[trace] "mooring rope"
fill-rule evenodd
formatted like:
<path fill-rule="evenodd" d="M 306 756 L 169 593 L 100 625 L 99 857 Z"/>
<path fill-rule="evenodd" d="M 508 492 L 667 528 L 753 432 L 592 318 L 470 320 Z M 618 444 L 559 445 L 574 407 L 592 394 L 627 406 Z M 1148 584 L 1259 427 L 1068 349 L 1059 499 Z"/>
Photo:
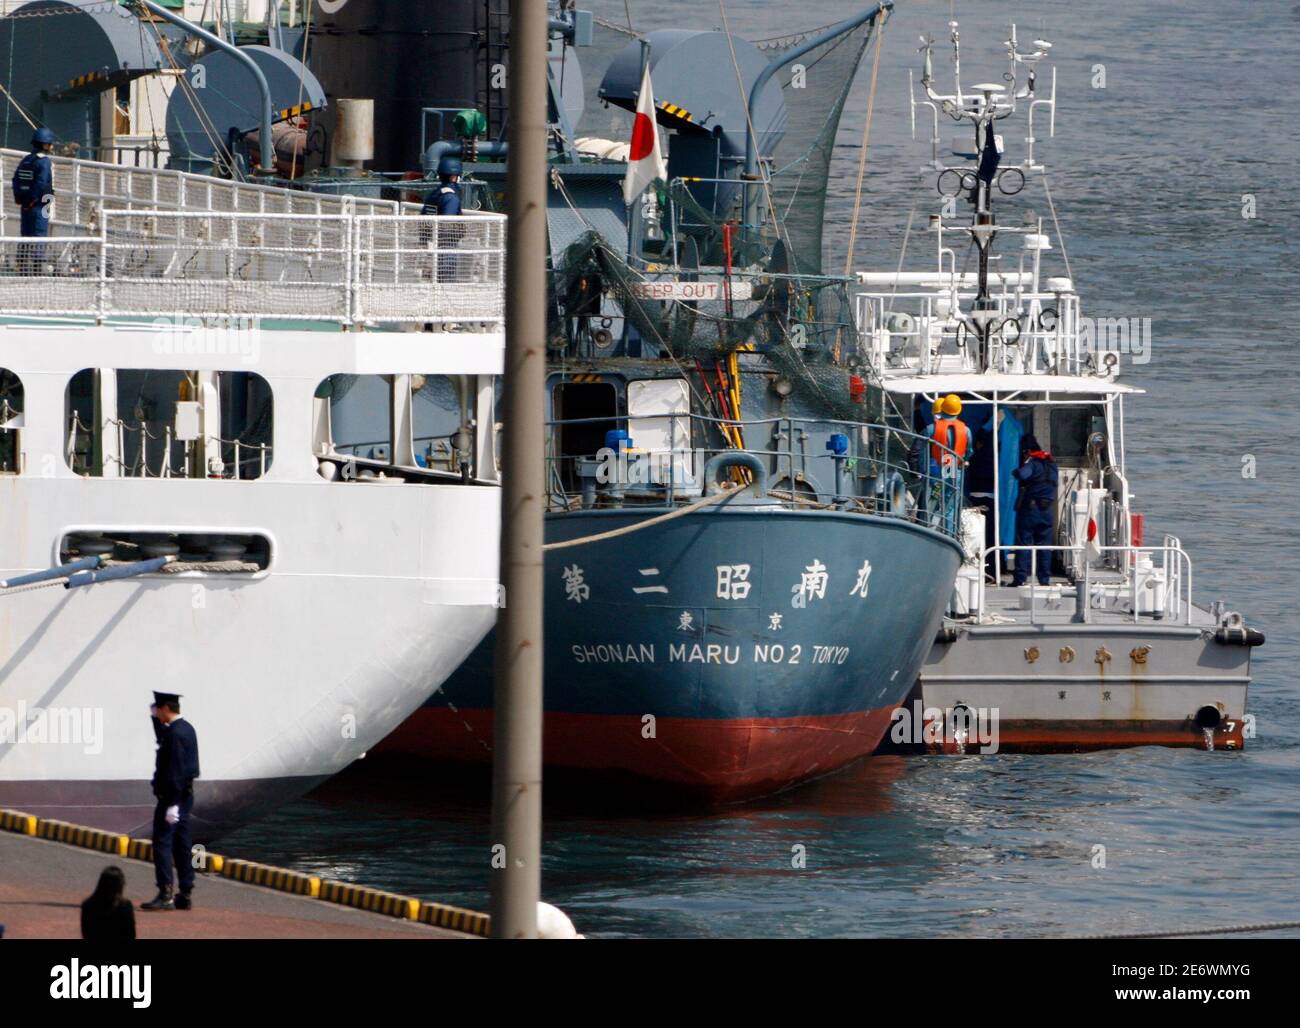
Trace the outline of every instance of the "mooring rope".
<path fill-rule="evenodd" d="M 588 536 L 546 544 L 542 548 L 543 552 L 573 547 L 623 536 L 679 518 L 714 504 L 720 503 L 736 494 L 738 490 L 734 484 L 724 483 L 720 493 L 704 497 L 684 507 L 650 519 L 616 529 Z"/>
<path fill-rule="evenodd" d="M 57 578 L 49 581 L 29 584 L 26 585 L 0 589 L 0 597 L 14 595 L 21 593 L 57 586 L 63 588 L 66 584 L 66 579 L 62 578 Z"/>

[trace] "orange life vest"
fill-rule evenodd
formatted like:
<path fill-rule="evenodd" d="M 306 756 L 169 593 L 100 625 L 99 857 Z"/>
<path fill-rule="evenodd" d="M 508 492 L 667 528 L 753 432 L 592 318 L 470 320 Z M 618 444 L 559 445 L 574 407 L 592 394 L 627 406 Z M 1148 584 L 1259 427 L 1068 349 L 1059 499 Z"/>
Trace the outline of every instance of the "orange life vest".
<path fill-rule="evenodd" d="M 970 443 L 970 434 L 968 426 L 959 418 L 936 418 L 934 422 L 933 441 L 931 448 L 931 459 L 938 462 L 951 462 L 952 458 L 941 446 L 946 445 L 961 458 L 965 459 Z"/>

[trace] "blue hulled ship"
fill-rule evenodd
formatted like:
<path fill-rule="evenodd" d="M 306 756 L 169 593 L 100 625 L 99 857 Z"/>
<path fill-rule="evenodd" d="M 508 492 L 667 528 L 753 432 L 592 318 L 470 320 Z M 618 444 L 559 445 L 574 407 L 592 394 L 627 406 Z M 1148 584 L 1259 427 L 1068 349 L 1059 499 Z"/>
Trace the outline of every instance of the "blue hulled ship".
<path fill-rule="evenodd" d="M 962 553 L 954 538 L 961 496 L 959 472 L 885 404 L 851 313 L 850 280 L 821 273 L 821 231 L 829 158 L 843 103 L 872 32 L 888 14 L 888 4 L 835 26 L 756 44 L 715 31 L 653 31 L 643 39 L 558 3 L 552 21 L 550 242 L 553 307 L 548 333 L 545 672 L 545 758 L 547 765 L 647 783 L 711 800 L 738 799 L 781 789 L 871 753 L 915 680 L 940 624 Z M 378 751 L 438 761 L 489 761 L 492 741 L 492 637 Z M 465 175 L 456 186 L 470 208 L 503 207 L 509 131 L 494 128 L 491 102 L 451 120 L 456 130 L 426 144 L 426 170 L 458 158 Z M 667 173 L 626 202 L 629 165 L 646 158 L 647 129 L 627 120 L 651 110 Z M 606 64 L 602 78 L 584 79 L 578 55 L 589 48 Z M 336 441 L 346 410 L 334 417 Z"/>

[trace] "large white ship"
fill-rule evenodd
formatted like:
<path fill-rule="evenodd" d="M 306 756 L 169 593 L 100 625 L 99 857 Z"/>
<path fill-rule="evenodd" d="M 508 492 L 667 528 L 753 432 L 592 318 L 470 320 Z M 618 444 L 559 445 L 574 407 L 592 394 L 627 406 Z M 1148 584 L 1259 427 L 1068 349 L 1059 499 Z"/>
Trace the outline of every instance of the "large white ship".
<path fill-rule="evenodd" d="M 200 740 L 202 775 L 196 785 L 195 838 L 211 838 L 296 796 L 360 757 L 420 705 L 492 627 L 496 608 L 499 505 L 493 405 L 503 357 L 504 218 L 484 213 L 457 218 L 455 231 L 399 202 L 312 194 L 213 177 L 53 157 L 54 199 L 50 239 L 23 238 L 9 194 L 0 219 L 0 697 L 0 806 L 123 832 L 142 832 L 151 821 L 154 742 L 148 710 L 152 689 L 178 693 Z M 363 455 L 334 448 L 329 417 L 336 400 L 352 389 L 384 405 L 389 432 Z M 91 38 L 63 31 L 90 14 L 40 18 L 49 41 Z M 4 150 L 0 170 L 7 186 L 24 152 Z M 112 26 L 121 15 L 111 8 L 94 16 Z M 132 82 L 148 71 L 131 67 L 120 74 Z"/>

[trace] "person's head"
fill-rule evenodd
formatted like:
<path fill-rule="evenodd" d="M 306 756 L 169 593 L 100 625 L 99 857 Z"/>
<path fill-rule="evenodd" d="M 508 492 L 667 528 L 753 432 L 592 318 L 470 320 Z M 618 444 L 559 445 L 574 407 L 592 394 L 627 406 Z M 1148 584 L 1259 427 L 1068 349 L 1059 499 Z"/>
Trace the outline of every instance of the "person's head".
<path fill-rule="evenodd" d="M 41 127 L 36 130 L 32 139 L 32 149 L 37 152 L 48 152 L 52 151 L 55 141 L 55 135 L 49 128 Z"/>
<path fill-rule="evenodd" d="M 1035 436 L 1031 434 L 1027 434 L 1022 437 L 1020 444 L 1020 448 L 1022 460 L 1031 453 L 1039 451 L 1041 448 Z"/>
<path fill-rule="evenodd" d="M 154 692 L 156 717 L 165 724 L 169 723 L 180 715 L 180 695 Z"/>
<path fill-rule="evenodd" d="M 932 415 L 937 418 L 942 415 L 944 398 L 942 397 L 936 397 L 932 405 Z"/>
<path fill-rule="evenodd" d="M 444 155 L 439 162 L 437 172 L 440 179 L 444 182 L 457 182 L 462 173 L 462 163 L 459 158 L 449 155 Z"/>
<path fill-rule="evenodd" d="M 955 394 L 950 394 L 943 398 L 942 410 L 944 414 L 950 417 L 954 417 L 960 415 L 962 408 L 962 403 L 959 397 Z"/>
<path fill-rule="evenodd" d="M 90 899 L 93 905 L 106 909 L 113 907 L 124 896 L 125 884 L 125 877 L 123 871 L 115 865 L 111 865 L 102 871 L 95 889 Z"/>

